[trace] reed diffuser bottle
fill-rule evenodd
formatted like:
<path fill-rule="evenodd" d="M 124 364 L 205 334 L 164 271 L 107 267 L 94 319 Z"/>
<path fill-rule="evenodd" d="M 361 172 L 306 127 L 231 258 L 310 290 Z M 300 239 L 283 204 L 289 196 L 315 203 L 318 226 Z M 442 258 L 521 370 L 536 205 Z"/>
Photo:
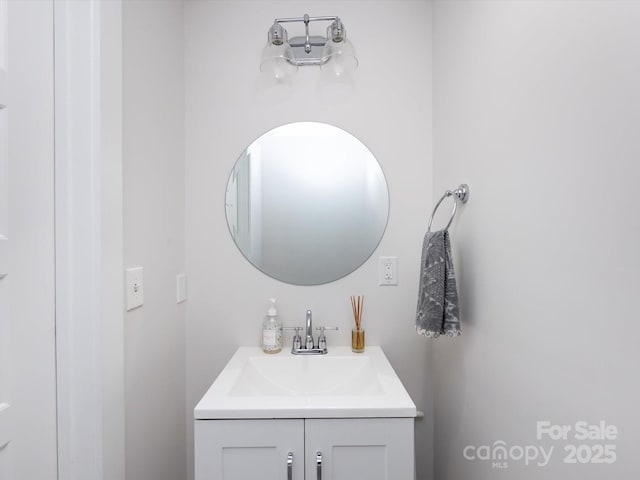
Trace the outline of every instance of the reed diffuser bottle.
<path fill-rule="evenodd" d="M 365 349 L 365 332 L 361 325 L 364 296 L 356 296 L 358 297 L 351 296 L 351 302 L 355 323 L 355 328 L 352 329 L 352 351 L 356 353 L 362 353 Z"/>

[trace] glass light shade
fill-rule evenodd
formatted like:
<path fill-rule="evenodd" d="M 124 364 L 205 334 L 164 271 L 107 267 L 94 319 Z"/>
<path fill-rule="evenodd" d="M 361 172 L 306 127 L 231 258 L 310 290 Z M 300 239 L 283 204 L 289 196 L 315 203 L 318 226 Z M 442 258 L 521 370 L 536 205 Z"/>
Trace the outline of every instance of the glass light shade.
<path fill-rule="evenodd" d="M 331 38 L 328 39 L 323 49 L 322 56 L 321 65 L 324 75 L 328 74 L 329 76 L 339 78 L 351 76 L 358 66 L 358 61 L 356 53 L 352 43 L 345 36 L 339 41 L 335 41 Z"/>
<path fill-rule="evenodd" d="M 260 67 L 261 72 L 272 80 L 281 83 L 289 82 L 296 72 L 298 67 L 294 63 L 294 54 L 289 44 L 285 42 L 279 45 L 267 42 L 262 53 Z"/>

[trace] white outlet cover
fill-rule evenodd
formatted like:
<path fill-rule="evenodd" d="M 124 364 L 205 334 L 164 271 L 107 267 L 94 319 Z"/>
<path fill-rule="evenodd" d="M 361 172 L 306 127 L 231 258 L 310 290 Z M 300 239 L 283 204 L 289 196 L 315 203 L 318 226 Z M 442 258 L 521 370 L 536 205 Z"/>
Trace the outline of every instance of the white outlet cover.
<path fill-rule="evenodd" d="M 380 256 L 379 259 L 379 285 L 386 286 L 398 286 L 398 258 L 395 256 Z"/>
<path fill-rule="evenodd" d="M 143 267 L 135 267 L 126 269 L 125 291 L 126 293 L 126 310 L 129 311 L 143 305 L 144 301 Z"/>

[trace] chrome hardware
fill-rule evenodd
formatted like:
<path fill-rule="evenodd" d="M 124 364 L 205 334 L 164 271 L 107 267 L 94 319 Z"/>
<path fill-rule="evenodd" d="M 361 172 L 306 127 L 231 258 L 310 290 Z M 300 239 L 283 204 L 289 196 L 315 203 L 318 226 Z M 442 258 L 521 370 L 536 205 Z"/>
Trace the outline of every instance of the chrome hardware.
<path fill-rule="evenodd" d="M 452 223 L 456 213 L 458 201 L 462 202 L 463 204 L 467 202 L 469 197 L 469 188 L 467 184 L 461 184 L 457 189 L 453 190 L 447 190 L 440 199 L 435 206 L 431 214 L 428 224 L 427 231 L 431 233 L 431 226 L 436 212 L 438 208 L 445 198 L 450 197 L 454 197 L 453 208 L 449 221 L 443 230 L 447 231 Z"/>
<path fill-rule="evenodd" d="M 268 41 L 267 45 L 282 47 L 288 45 L 292 51 L 292 57 L 285 59 L 290 63 L 297 66 L 314 65 L 322 65 L 326 63 L 327 59 L 323 57 L 323 47 L 329 42 L 348 44 L 343 23 L 337 16 L 320 16 L 312 17 L 305 13 L 303 17 L 281 18 L 276 18 L 273 25 L 269 29 L 267 33 Z M 300 22 L 304 24 L 304 34 L 299 36 L 295 36 L 288 40 L 288 32 L 281 24 L 291 22 Z M 310 32 L 309 23 L 318 21 L 326 21 L 333 22 L 326 28 L 327 36 L 319 35 L 312 35 Z"/>
<path fill-rule="evenodd" d="M 318 348 L 321 349 L 326 349 L 326 341 L 325 330 L 338 330 L 338 327 L 330 327 L 320 326 L 315 329 L 320 331 L 320 334 L 318 338 Z"/>
<path fill-rule="evenodd" d="M 338 330 L 338 327 L 330 327 L 320 326 L 315 329 L 321 332 L 318 337 L 318 342 L 316 345 L 313 338 L 312 317 L 312 310 L 306 310 L 306 323 L 305 327 L 283 327 L 283 330 L 295 330 L 296 334 L 294 335 L 291 353 L 297 355 L 303 355 L 308 354 L 321 355 L 327 353 L 325 330 Z M 304 329 L 306 330 L 305 341 L 303 345 L 300 333 Z"/>
<path fill-rule="evenodd" d="M 289 452 L 287 456 L 287 478 L 288 480 L 292 480 L 293 476 L 293 453 Z"/>
<path fill-rule="evenodd" d="M 292 349 L 292 354 L 297 355 L 323 355 L 328 353 L 328 351 L 325 347 L 324 349 L 318 348 L 314 348 L 308 349 L 304 348 L 300 348 L 298 349 Z"/>
<path fill-rule="evenodd" d="M 283 327 L 283 330 L 294 330 L 295 334 L 293 338 L 293 345 L 292 349 L 295 350 L 299 350 L 301 347 L 301 338 L 300 333 L 303 329 L 303 327 Z"/>
<path fill-rule="evenodd" d="M 317 480 L 321 480 L 322 476 L 322 455 L 320 451 L 319 450 L 316 454 L 317 475 Z"/>
<path fill-rule="evenodd" d="M 308 350 L 314 348 L 314 343 L 312 331 L 312 314 L 311 310 L 307 310 L 306 315 L 306 335 L 305 348 Z"/>

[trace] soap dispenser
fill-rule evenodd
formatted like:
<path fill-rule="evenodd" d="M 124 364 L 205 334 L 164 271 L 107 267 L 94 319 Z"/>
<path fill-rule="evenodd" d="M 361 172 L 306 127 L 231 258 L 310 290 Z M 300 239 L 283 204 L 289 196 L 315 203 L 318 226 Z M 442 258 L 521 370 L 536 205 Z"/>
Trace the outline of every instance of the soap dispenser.
<path fill-rule="evenodd" d="M 282 349 L 282 324 L 277 314 L 275 299 L 269 299 L 270 304 L 263 322 L 263 328 L 262 345 L 264 353 L 279 353 Z"/>

